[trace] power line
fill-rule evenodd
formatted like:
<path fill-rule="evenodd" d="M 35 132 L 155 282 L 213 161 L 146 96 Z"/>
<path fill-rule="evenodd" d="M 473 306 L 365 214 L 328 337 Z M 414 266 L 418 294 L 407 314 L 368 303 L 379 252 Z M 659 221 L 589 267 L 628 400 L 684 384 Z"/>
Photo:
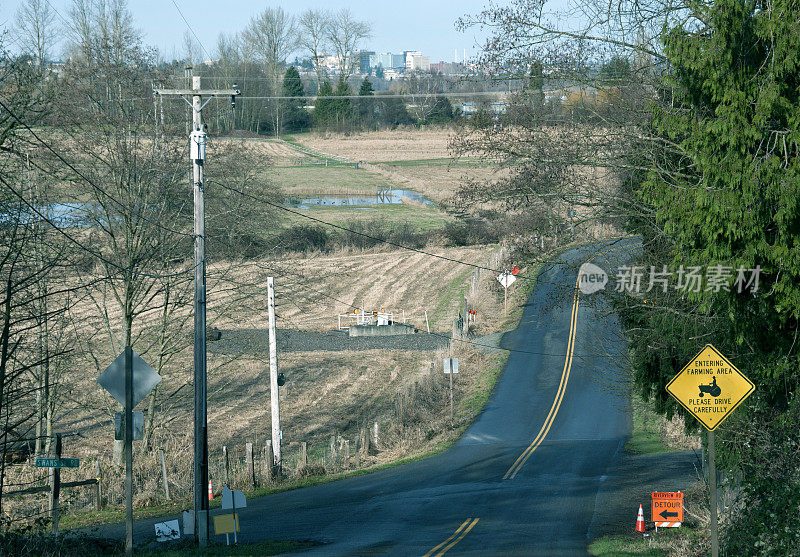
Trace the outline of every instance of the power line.
<path fill-rule="evenodd" d="M 70 22 L 62 16 L 62 14 L 54 7 L 50 1 L 51 0 L 45 0 L 48 5 L 64 23 L 68 26 L 70 26 Z"/>
<path fill-rule="evenodd" d="M 205 48 L 202 42 L 196 34 L 184 16 L 178 5 L 175 0 L 171 0 L 173 4 L 186 25 L 188 29 L 194 37 L 198 42 L 206 56 L 208 60 L 212 59 L 208 52 Z"/>
<path fill-rule="evenodd" d="M 378 243 L 389 245 L 423 255 L 481 270 L 485 270 L 501 274 L 505 271 L 437 254 L 396 242 L 373 236 L 369 234 L 340 225 L 319 219 L 295 210 L 285 206 L 237 189 L 220 182 L 213 181 L 213 183 L 227 190 L 264 204 L 318 223 L 372 240 Z M 516 279 L 529 280 L 535 281 L 536 279 L 520 275 L 516 275 Z"/>

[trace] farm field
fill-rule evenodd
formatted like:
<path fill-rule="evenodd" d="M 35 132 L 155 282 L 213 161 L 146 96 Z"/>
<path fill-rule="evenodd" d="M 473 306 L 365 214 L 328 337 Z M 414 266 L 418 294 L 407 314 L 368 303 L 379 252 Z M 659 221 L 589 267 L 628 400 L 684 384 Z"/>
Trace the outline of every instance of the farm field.
<path fill-rule="evenodd" d="M 440 204 L 450 201 L 459 188 L 469 180 L 489 180 L 505 176 L 506 172 L 494 164 L 474 159 L 463 159 L 456 161 L 450 156 L 449 139 L 454 131 L 446 129 L 430 129 L 426 130 L 403 130 L 366 132 L 350 135 L 329 135 L 304 134 L 294 137 L 295 141 L 318 152 L 322 152 L 356 161 L 363 161 L 365 169 L 400 188 L 411 189 Z"/>
<path fill-rule="evenodd" d="M 208 325 L 219 330 L 224 338 L 233 332 L 264 331 L 267 327 L 266 277 L 275 276 L 277 329 L 322 334 L 338 328 L 338 315 L 358 311 L 392 311 L 395 320 L 410 323 L 423 334 L 429 330 L 446 344 L 466 296 L 479 315 L 472 328 L 476 335 L 495 333 L 513 320 L 502 318 L 502 290 L 488 271 L 478 276 L 473 266 L 497 266 L 498 245 L 443 247 L 443 228 L 457 219 L 438 205 L 458 187 L 457 172 L 490 172 L 485 167 L 452 167 L 440 164 L 422 165 L 415 158 L 402 165 L 329 166 L 291 165 L 297 151 L 276 141 L 242 140 L 274 164 L 264 169 L 263 179 L 281 189 L 285 197 L 373 195 L 379 186 L 413 190 L 438 203 L 427 204 L 405 198 L 399 203 L 357 207 L 325 206 L 296 207 L 281 217 L 281 227 L 316 226 L 337 234 L 347 233 L 303 216 L 370 234 L 405 228 L 429 235 L 425 254 L 382 244 L 371 248 L 341 247 L 330 253 L 294 252 L 260 259 L 214 262 L 208 268 Z M 393 347 L 389 341 L 384 349 L 279 352 L 279 367 L 288 379 L 281 391 L 281 413 L 287 469 L 296 474 L 299 443 L 308 442 L 309 462 L 328 473 L 421 455 L 453 441 L 483 405 L 505 360 L 502 352 L 482 352 L 469 343 L 455 343 L 451 352 Z M 81 431 L 81 436 L 69 441 L 68 452 L 89 464 L 97 460 L 106 471 L 108 501 L 120 501 L 119 468 L 111 463 L 115 401 L 98 387 L 95 378 L 114 358 L 116 342 L 107 325 L 122 321 L 115 303 L 97 305 L 109 295 L 106 291 L 79 303 L 72 313 L 92 340 L 93 349 L 73 361 L 69 397 L 58 423 L 60 430 Z M 269 430 L 268 355 L 244 344 L 239 352 L 217 351 L 213 341 L 209 343 L 208 366 L 209 438 L 212 474 L 219 474 L 218 457 L 223 445 L 240 452 L 248 441 L 263 449 Z M 171 355 L 160 370 L 163 378 L 155 393 L 156 423 L 152 442 L 165 450 L 176 497 L 188 496 L 186 471 L 191 459 L 192 375 L 191 307 L 185 304 L 171 318 L 182 325 L 172 332 Z M 358 463 L 331 460 L 330 439 L 348 440 L 354 453 L 361 428 L 378 421 L 382 432 L 380 447 Z M 159 349 L 159 310 L 142 311 L 133 325 L 137 352 L 154 366 Z M 137 449 L 137 507 L 161 503 L 158 463 Z M 441 359 L 449 354 L 463 359 L 455 394 L 456 422 L 449 425 L 446 382 L 441 371 Z M 398 131 L 400 140 L 413 143 L 420 135 Z M 444 148 L 444 134 L 433 131 L 431 141 Z M 408 148 L 406 156 L 421 156 Z M 95 473 L 81 468 L 79 475 Z M 158 295 L 149 302 L 159 305 Z"/>
<path fill-rule="evenodd" d="M 426 159 L 447 159 L 451 156 L 448 147 L 448 139 L 452 132 L 447 129 L 429 129 L 424 130 L 412 129 L 401 129 L 354 133 L 349 135 L 333 134 L 302 134 L 295 136 L 296 140 L 303 145 L 315 150 L 345 158 L 352 161 L 362 161 L 370 163 L 377 163 L 387 161 L 406 161 Z"/>

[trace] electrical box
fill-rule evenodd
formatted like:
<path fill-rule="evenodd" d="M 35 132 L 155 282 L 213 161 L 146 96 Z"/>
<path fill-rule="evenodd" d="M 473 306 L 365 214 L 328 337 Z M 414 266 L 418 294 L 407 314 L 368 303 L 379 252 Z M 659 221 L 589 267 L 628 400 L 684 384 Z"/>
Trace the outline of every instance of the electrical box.
<path fill-rule="evenodd" d="M 201 161 L 205 159 L 206 133 L 201 130 L 193 130 L 190 135 L 190 159 L 193 161 Z"/>

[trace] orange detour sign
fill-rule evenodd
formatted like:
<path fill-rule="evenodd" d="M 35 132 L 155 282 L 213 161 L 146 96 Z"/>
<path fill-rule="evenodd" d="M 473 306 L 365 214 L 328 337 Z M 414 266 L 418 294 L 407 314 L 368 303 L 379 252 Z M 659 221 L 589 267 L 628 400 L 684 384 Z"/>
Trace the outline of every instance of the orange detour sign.
<path fill-rule="evenodd" d="M 651 517 L 654 523 L 655 527 L 680 527 L 683 520 L 683 500 L 684 494 L 680 492 L 652 492 Z"/>
<path fill-rule="evenodd" d="M 666 385 L 666 390 L 709 431 L 713 431 L 732 413 L 734 409 L 754 391 L 755 385 L 709 343 Z"/>

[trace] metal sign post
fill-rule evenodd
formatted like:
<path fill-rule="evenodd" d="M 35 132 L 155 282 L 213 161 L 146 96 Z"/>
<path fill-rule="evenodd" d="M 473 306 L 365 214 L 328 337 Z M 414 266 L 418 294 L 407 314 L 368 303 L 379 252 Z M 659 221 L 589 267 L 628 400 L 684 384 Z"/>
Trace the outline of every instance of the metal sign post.
<path fill-rule="evenodd" d="M 717 513 L 718 509 L 717 498 L 716 472 L 715 465 L 715 446 L 714 431 L 709 429 L 708 434 L 709 470 L 710 498 L 711 534 L 712 557 L 719 557 L 718 523 L 717 518 Z"/>
<path fill-rule="evenodd" d="M 131 346 L 126 346 L 124 352 L 109 365 L 97 379 L 98 383 L 105 389 L 120 403 L 124 405 L 124 447 L 126 472 L 125 479 L 126 537 L 126 555 L 131 556 L 133 552 L 133 523 L 132 500 L 133 484 L 132 443 L 134 439 L 133 431 L 133 409 L 161 380 L 160 376 L 132 350 Z"/>
<path fill-rule="evenodd" d="M 132 455 L 133 423 L 132 413 L 134 396 L 133 393 L 133 363 L 132 350 L 130 346 L 125 346 L 125 439 L 124 443 L 126 474 L 125 487 L 126 527 L 126 556 L 133 556 L 133 522 L 132 499 L 133 484 Z"/>
<path fill-rule="evenodd" d="M 458 373 L 458 358 L 446 358 L 444 361 L 444 373 L 449 375 L 449 384 L 450 414 L 451 426 L 454 420 L 453 391 L 453 375 Z"/>

